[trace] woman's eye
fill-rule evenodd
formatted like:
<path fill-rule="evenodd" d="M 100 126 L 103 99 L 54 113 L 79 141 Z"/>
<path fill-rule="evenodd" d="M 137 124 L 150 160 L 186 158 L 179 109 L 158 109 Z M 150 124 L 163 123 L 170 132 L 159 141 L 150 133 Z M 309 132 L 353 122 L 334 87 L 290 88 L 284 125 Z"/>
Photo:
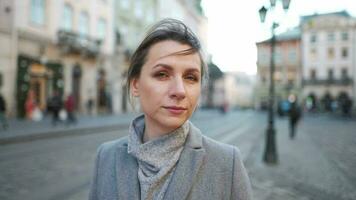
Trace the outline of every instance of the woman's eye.
<path fill-rule="evenodd" d="M 168 77 L 168 73 L 164 72 L 159 72 L 154 75 L 154 76 L 158 78 L 167 78 Z"/>
<path fill-rule="evenodd" d="M 198 81 L 198 78 L 194 75 L 187 75 L 186 78 L 188 80 L 196 82 Z"/>

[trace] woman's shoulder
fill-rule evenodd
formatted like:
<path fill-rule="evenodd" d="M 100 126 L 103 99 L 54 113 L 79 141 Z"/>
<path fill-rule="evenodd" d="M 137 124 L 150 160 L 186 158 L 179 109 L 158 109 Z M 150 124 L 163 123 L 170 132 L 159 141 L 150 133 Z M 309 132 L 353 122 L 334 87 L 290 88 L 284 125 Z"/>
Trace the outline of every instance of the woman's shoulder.
<path fill-rule="evenodd" d="M 203 145 L 207 152 L 211 153 L 215 153 L 219 155 L 219 156 L 223 156 L 234 157 L 236 153 L 238 156 L 240 151 L 239 151 L 238 147 L 228 144 L 223 143 L 215 140 L 204 135 L 203 136 Z"/>
<path fill-rule="evenodd" d="M 192 123 L 192 134 L 196 136 L 190 137 L 193 138 L 201 138 L 202 143 L 202 147 L 203 147 L 207 155 L 210 159 L 224 160 L 228 160 L 241 159 L 240 152 L 238 148 L 238 147 L 220 142 L 206 136 L 201 132 L 199 128 L 195 127 Z"/>
<path fill-rule="evenodd" d="M 111 152 L 115 152 L 118 148 L 122 147 L 126 147 L 127 149 L 128 137 L 127 136 L 114 140 L 103 143 L 98 147 L 98 153 L 102 154 L 106 154 Z"/>

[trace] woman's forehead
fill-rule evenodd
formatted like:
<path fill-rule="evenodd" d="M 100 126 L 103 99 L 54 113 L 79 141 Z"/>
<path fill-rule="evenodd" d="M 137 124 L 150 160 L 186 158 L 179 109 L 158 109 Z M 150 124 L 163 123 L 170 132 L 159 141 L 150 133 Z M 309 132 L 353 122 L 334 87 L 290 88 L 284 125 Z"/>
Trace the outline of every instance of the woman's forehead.
<path fill-rule="evenodd" d="M 172 60 L 170 59 L 179 60 L 180 62 L 184 62 L 191 63 L 191 65 L 198 65 L 199 68 L 201 63 L 199 54 L 192 49 L 192 47 L 186 44 L 182 44 L 174 41 L 168 40 L 169 41 L 165 41 L 159 42 L 153 45 L 152 46 L 149 50 L 146 60 L 147 64 L 152 64 L 156 62 L 165 61 Z"/>
<path fill-rule="evenodd" d="M 187 44 L 183 44 L 176 41 L 170 40 L 165 40 L 154 44 L 149 48 L 149 52 L 148 54 L 150 57 L 155 56 L 162 57 L 170 55 L 177 54 L 177 52 L 187 51 L 188 50 L 193 48 L 191 46 Z"/>

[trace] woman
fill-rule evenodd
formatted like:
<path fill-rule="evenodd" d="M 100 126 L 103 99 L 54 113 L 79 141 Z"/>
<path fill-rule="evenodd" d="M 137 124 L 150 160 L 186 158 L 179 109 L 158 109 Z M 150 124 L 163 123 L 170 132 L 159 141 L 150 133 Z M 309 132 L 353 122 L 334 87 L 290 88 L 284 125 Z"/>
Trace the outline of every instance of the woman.
<path fill-rule="evenodd" d="M 237 199 L 242 200 L 251 199 L 251 192 L 249 180 L 238 151 L 235 147 L 217 142 L 204 136 L 189 120 L 197 105 L 204 79 L 207 75 L 207 69 L 202 57 L 200 43 L 196 37 L 182 22 L 171 19 L 166 19 L 161 21 L 153 27 L 133 55 L 129 69 L 127 81 L 129 93 L 139 100 L 143 115 L 134 119 L 130 127 L 128 136 L 121 139 L 103 144 L 98 148 L 95 171 L 89 200 L 102 199 L 195 199 Z"/>

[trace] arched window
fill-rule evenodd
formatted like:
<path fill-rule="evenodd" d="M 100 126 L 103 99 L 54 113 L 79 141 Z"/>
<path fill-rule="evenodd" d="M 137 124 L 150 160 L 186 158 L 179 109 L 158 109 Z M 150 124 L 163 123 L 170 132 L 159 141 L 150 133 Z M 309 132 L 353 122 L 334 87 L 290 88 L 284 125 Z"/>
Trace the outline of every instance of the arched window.
<path fill-rule="evenodd" d="M 63 24 L 62 25 L 65 30 L 72 30 L 73 28 L 73 10 L 72 6 L 68 5 L 70 4 L 65 4 L 63 10 L 63 18 L 61 19 Z"/>
<path fill-rule="evenodd" d="M 97 35 L 99 39 L 104 40 L 106 36 L 106 23 L 105 19 L 101 18 L 98 20 L 97 27 L 97 34 L 99 35 Z"/>
<path fill-rule="evenodd" d="M 44 25 L 45 13 L 45 1 L 43 0 L 31 0 L 31 21 L 39 25 Z"/>
<path fill-rule="evenodd" d="M 89 33 L 89 16 L 87 12 L 83 11 L 80 13 L 79 22 L 79 30 L 78 30 L 81 36 L 87 36 Z"/>

